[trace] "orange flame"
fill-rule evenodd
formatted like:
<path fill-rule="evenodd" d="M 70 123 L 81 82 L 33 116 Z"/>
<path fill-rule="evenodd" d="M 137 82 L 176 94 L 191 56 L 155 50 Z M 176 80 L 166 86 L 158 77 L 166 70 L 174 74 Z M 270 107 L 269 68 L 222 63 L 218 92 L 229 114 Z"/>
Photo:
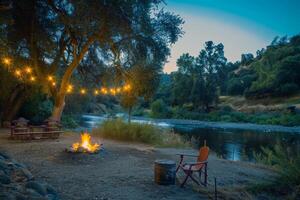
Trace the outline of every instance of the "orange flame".
<path fill-rule="evenodd" d="M 85 152 L 89 152 L 92 153 L 98 150 L 99 150 L 100 146 L 98 143 L 92 144 L 91 142 L 91 138 L 90 133 L 89 135 L 86 131 L 85 133 L 81 134 L 81 143 L 76 143 L 72 144 L 72 149 L 75 151 L 79 151 L 79 148 L 82 148 Z"/>

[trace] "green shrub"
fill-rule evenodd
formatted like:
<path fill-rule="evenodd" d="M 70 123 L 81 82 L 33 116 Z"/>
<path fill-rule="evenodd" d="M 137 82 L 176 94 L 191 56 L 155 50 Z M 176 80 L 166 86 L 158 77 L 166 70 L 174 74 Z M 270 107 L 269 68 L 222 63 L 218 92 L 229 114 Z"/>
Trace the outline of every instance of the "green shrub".
<path fill-rule="evenodd" d="M 92 130 L 93 135 L 98 136 L 105 138 L 123 141 L 139 142 L 147 144 L 157 145 L 167 147 L 173 146 L 174 147 L 181 147 L 187 145 L 179 135 L 169 132 L 154 125 L 148 124 L 132 123 L 134 122 L 128 123 L 120 119 L 114 119 L 112 120 L 108 120 L 104 122 L 97 128 Z"/>
<path fill-rule="evenodd" d="M 300 167 L 299 169 L 300 163 L 300 154 L 298 151 L 290 149 L 289 147 L 283 147 L 283 145 L 276 144 L 273 149 L 266 148 L 262 148 L 262 153 L 258 154 L 255 154 L 255 159 L 260 163 L 274 167 L 277 171 L 279 175 L 275 182 L 265 188 L 260 189 L 266 189 L 273 192 L 278 192 L 282 195 L 287 195 L 292 197 L 293 196 L 300 196 Z"/>
<path fill-rule="evenodd" d="M 277 91 L 278 93 L 278 95 L 288 96 L 294 94 L 298 91 L 299 91 L 299 88 L 297 84 L 293 83 L 287 83 L 285 84 L 280 86 Z"/>
<path fill-rule="evenodd" d="M 155 101 L 151 104 L 151 117 L 156 118 L 167 118 L 171 117 L 171 113 L 167 106 L 162 99 L 159 99 Z"/>
<path fill-rule="evenodd" d="M 73 115 L 63 115 L 61 119 L 61 122 L 64 128 L 71 128 L 69 129 L 77 128 L 79 126 L 77 117 Z"/>

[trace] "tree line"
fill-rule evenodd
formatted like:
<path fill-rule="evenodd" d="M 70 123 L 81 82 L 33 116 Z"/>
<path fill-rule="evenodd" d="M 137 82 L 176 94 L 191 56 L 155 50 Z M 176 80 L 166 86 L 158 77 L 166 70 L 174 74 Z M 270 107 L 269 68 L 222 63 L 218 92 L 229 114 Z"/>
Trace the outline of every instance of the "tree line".
<path fill-rule="evenodd" d="M 284 37 L 280 38 L 276 37 L 269 46 L 257 51 L 255 57 L 252 53 L 241 54 L 241 60 L 233 63 L 228 61 L 224 55 L 224 47 L 222 43 L 216 45 L 211 41 L 206 42 L 203 48 L 196 57 L 192 56 L 187 53 L 180 56 L 177 61 L 177 71 L 167 74 L 163 74 L 161 78 L 161 83 L 153 99 L 154 107 L 161 107 L 159 104 L 172 107 L 189 107 L 189 110 L 203 112 L 210 112 L 211 109 L 217 107 L 219 96 L 224 95 L 234 96 L 239 95 L 244 96 L 249 99 L 257 99 L 269 97 L 284 97 L 292 95 L 299 92 L 300 88 L 300 34 L 290 38 Z"/>

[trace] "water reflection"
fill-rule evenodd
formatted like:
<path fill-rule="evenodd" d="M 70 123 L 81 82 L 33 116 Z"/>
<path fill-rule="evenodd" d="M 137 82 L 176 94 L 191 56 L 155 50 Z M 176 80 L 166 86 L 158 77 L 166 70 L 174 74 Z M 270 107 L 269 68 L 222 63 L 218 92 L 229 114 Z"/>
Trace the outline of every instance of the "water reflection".
<path fill-rule="evenodd" d="M 289 146 L 293 151 L 298 152 L 300 151 L 300 135 L 298 134 L 270 132 L 266 133 L 267 132 L 241 131 L 242 130 L 234 131 L 230 131 L 211 129 L 186 129 L 175 127 L 175 132 L 183 135 L 190 140 L 195 148 L 199 148 L 202 144 L 205 139 L 208 145 L 219 157 L 230 160 L 235 160 L 255 161 L 254 153 L 261 153 L 262 147 L 267 148 L 271 148 L 277 145 Z"/>
<path fill-rule="evenodd" d="M 198 149 L 199 147 L 203 145 L 203 141 L 206 140 L 209 147 L 220 157 L 225 159 L 237 161 L 238 160 L 251 161 L 255 161 L 255 153 L 260 153 L 262 147 L 267 148 L 271 148 L 276 145 L 280 145 L 285 147 L 289 147 L 292 151 L 296 152 L 300 152 L 300 134 L 273 132 L 260 132 L 236 130 L 234 131 L 215 129 L 195 128 L 195 126 L 189 125 L 174 125 L 161 121 L 154 121 L 150 119 L 133 119 L 132 121 L 140 123 L 147 123 L 152 124 L 163 127 L 173 127 L 175 132 L 184 136 L 186 139 L 191 141 L 194 147 Z M 103 116 L 83 115 L 81 122 L 82 127 L 89 129 L 88 130 L 101 124 L 105 120 L 109 118 L 109 116 Z"/>

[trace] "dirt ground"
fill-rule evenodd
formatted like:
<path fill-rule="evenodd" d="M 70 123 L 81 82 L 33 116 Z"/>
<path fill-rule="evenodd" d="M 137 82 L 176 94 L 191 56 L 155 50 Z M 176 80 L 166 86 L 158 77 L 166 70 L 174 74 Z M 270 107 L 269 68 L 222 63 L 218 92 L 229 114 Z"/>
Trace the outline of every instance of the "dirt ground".
<path fill-rule="evenodd" d="M 80 199 L 85 200 L 102 199 L 135 200 L 142 199 L 146 200 L 155 199 L 172 200 L 195 199 L 208 199 L 208 195 L 203 191 L 212 191 L 214 177 L 217 177 L 218 190 L 231 189 L 262 181 L 268 181 L 274 177 L 274 173 L 264 167 L 244 162 L 236 162 L 219 159 L 212 154 L 210 155 L 208 168 L 209 180 L 208 190 L 202 186 L 198 187 L 189 183 L 185 188 L 181 188 L 177 185 L 171 186 L 159 186 L 154 183 L 154 161 L 157 159 L 164 159 L 179 160 L 175 154 L 181 152 L 195 152 L 191 150 L 156 148 L 139 144 L 123 143 L 107 140 L 101 140 L 106 150 L 94 155 L 78 154 L 71 154 L 63 151 L 74 142 L 79 141 L 79 134 L 65 134 L 57 140 L 27 141 L 13 141 L 8 139 L 8 130 L 0 129 L 0 151 L 5 152 L 18 161 L 23 163 L 29 168 L 36 178 L 47 182 L 55 188 L 63 200 L 75 200 Z M 183 179 L 183 174 L 179 174 L 177 182 Z M 101 142 L 96 137 L 95 142 Z M 211 192 L 209 192 L 209 196 L 212 196 Z"/>

